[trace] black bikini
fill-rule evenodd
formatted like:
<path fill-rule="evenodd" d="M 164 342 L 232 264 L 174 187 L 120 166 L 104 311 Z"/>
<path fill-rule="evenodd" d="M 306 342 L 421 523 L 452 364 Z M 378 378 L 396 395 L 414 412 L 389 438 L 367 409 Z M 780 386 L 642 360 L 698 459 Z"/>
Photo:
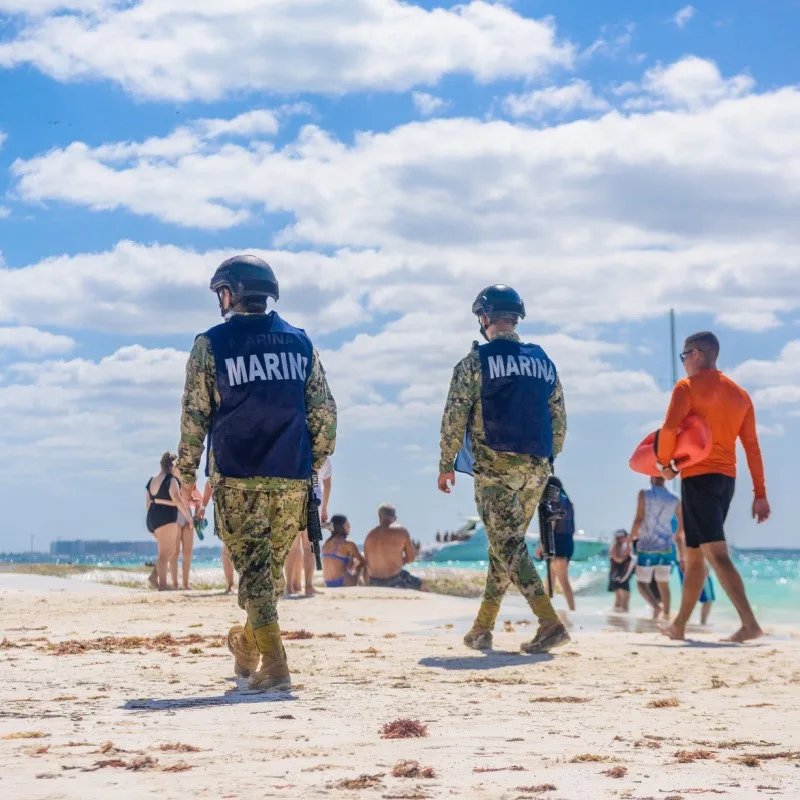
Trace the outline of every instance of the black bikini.
<path fill-rule="evenodd" d="M 173 502 L 169 492 L 172 475 L 166 475 L 155 497 L 150 490 L 152 479 L 146 484 L 146 488 L 151 500 L 151 503 L 148 509 L 146 518 L 148 531 L 153 534 L 159 528 L 165 525 L 177 522 L 178 510 L 176 506 L 155 502 L 158 500 Z"/>

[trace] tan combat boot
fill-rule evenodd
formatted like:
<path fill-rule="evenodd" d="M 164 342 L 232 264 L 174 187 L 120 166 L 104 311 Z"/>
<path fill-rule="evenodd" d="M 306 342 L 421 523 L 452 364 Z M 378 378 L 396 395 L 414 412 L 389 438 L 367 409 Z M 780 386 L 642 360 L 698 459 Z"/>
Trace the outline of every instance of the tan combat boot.
<path fill-rule="evenodd" d="M 278 623 L 276 623 L 255 629 L 255 636 L 261 656 L 261 667 L 249 677 L 249 688 L 263 691 L 282 692 L 291 690 L 291 680 L 285 651 L 282 644 L 280 629 Z"/>
<path fill-rule="evenodd" d="M 228 634 L 227 645 L 229 650 L 234 656 L 234 672 L 238 677 L 247 678 L 258 668 L 260 656 L 256 640 L 249 622 L 244 626 L 236 625 L 231 628 Z"/>
<path fill-rule="evenodd" d="M 465 635 L 463 641 L 466 646 L 472 649 L 484 651 L 491 650 L 493 645 L 493 635 L 491 630 L 487 630 L 473 624 L 473 628 Z"/>
<path fill-rule="evenodd" d="M 526 653 L 532 654 L 545 653 L 555 648 L 568 643 L 571 639 L 564 625 L 559 621 L 553 622 L 541 623 L 534 638 L 527 642 L 522 643 L 521 650 Z"/>
<path fill-rule="evenodd" d="M 471 630 L 465 636 L 463 642 L 469 648 L 477 650 L 491 650 L 493 642 L 492 632 L 500 609 L 499 603 L 484 598 L 482 602 Z"/>

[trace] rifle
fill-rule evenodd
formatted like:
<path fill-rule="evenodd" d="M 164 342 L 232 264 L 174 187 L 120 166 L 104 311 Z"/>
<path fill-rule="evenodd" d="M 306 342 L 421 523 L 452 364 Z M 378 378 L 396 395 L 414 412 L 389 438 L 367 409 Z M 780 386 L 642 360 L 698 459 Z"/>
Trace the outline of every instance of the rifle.
<path fill-rule="evenodd" d="M 553 475 L 548 480 L 538 507 L 538 513 L 541 545 L 546 559 L 547 569 L 548 594 L 551 599 L 554 593 L 551 566 L 551 562 L 555 555 L 555 528 L 559 519 L 563 517 L 565 513 L 561 501 L 561 490 L 559 485 L 552 480 Z"/>
<path fill-rule="evenodd" d="M 312 471 L 312 476 L 308 488 L 307 534 L 315 557 L 316 570 L 322 570 L 321 553 L 321 545 L 323 538 L 319 511 L 319 507 L 321 502 L 317 496 L 315 491 L 318 487 L 318 477 L 316 471 Z"/>

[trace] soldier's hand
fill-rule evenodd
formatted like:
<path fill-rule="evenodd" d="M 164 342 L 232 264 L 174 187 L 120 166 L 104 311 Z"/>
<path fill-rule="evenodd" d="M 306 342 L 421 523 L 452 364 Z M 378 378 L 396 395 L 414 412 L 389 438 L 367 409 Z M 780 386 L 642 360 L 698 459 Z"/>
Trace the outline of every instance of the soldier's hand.
<path fill-rule="evenodd" d="M 438 478 L 438 489 L 445 493 L 451 493 L 451 486 L 454 486 L 455 482 L 455 473 L 452 471 L 444 473 L 441 473 Z"/>

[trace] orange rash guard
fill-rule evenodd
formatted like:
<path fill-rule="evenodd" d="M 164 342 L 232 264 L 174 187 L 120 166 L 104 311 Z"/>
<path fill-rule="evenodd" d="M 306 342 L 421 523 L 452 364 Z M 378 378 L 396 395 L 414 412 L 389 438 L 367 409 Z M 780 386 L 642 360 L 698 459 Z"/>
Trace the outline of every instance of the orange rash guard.
<path fill-rule="evenodd" d="M 736 478 L 736 439 L 741 439 L 752 478 L 756 498 L 766 498 L 766 493 L 762 457 L 757 437 L 755 414 L 752 402 L 747 392 L 717 370 L 704 370 L 693 376 L 682 380 L 676 384 L 659 438 L 657 457 L 660 464 L 668 464 L 674 452 L 678 428 L 689 414 L 696 414 L 705 420 L 711 431 L 712 445 L 711 453 L 704 461 L 681 471 L 681 476 L 685 478 L 704 474 L 717 473 Z"/>

